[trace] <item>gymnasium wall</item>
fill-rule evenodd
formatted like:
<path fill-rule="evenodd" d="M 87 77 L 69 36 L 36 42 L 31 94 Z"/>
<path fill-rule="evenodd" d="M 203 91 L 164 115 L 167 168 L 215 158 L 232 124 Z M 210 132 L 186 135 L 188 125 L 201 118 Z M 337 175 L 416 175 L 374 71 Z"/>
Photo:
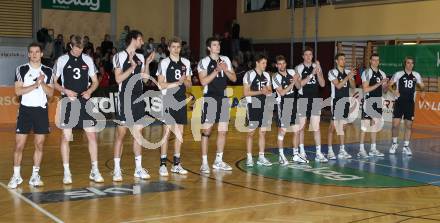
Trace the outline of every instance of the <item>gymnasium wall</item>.
<path fill-rule="evenodd" d="M 440 9 L 440 1 L 421 1 L 417 2 L 404 3 L 334 9 L 334 6 L 321 6 L 319 14 L 319 40 L 332 41 L 358 39 L 378 39 L 386 37 L 390 39 L 395 39 L 398 35 L 402 36 L 409 35 L 413 36 L 422 35 L 436 35 L 440 36 L 440 33 L 437 26 L 433 25 L 436 21 L 440 21 L 440 15 L 437 10 Z M 290 37 L 291 30 L 290 21 L 291 10 L 287 8 L 287 0 L 281 0 L 281 9 L 272 11 L 244 13 L 244 0 L 237 0 L 237 18 L 241 26 L 241 36 L 248 38 L 252 38 L 255 42 L 288 42 Z M 307 38 L 314 39 L 315 21 L 315 8 L 309 7 L 306 14 L 308 16 L 307 23 Z M 295 37 L 299 41 L 302 37 L 302 28 L 303 14 L 302 9 L 295 10 Z"/>
<path fill-rule="evenodd" d="M 52 9 L 42 9 L 42 27 L 54 30 L 54 37 L 59 34 L 63 34 L 66 42 L 71 34 L 88 35 L 92 43 L 94 43 L 95 47 L 100 44 L 103 39 L 105 34 L 110 34 L 111 28 L 111 13 L 84 12 L 80 11 L 54 10 Z"/>
<path fill-rule="evenodd" d="M 122 30 L 124 25 L 128 25 L 132 28 L 140 30 L 144 35 L 144 41 L 149 37 L 154 37 L 155 42 L 159 42 L 162 35 L 168 38 L 174 36 L 174 0 L 159 0 L 161 1 L 153 0 L 118 0 L 116 14 L 117 15 L 116 28 L 117 40 Z"/>

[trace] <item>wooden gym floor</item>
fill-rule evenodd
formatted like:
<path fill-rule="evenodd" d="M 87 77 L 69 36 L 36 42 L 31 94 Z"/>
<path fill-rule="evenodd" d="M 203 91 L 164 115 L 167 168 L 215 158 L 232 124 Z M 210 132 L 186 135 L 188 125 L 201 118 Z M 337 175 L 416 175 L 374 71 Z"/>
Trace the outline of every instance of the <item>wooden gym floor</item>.
<path fill-rule="evenodd" d="M 186 127 L 182 155 L 183 166 L 190 172 L 187 176 L 171 175 L 164 179 L 158 176 L 159 150 L 143 150 L 143 166 L 150 171 L 152 178 L 147 181 L 135 181 L 132 175 L 134 166 L 130 135 L 126 136 L 121 166 L 124 171 L 124 182 L 116 184 L 111 181 L 111 173 L 113 165 L 113 150 L 114 128 L 107 128 L 99 134 L 99 168 L 105 179 L 103 184 L 91 183 L 88 179 L 90 164 L 86 140 L 81 131 L 75 133 L 75 141 L 71 145 L 71 168 L 73 176 L 73 184 L 67 187 L 62 184 L 63 172 L 59 148 L 60 132 L 56 127 L 46 140 L 41 176 L 46 186 L 32 189 L 28 184 L 32 166 L 33 145 L 30 137 L 24 154 L 22 168 L 23 183 L 16 191 L 5 188 L 12 173 L 12 150 L 15 138 L 14 126 L 0 126 L 1 147 L 0 152 L 0 222 L 192 222 L 379 222 L 440 222 L 440 146 L 439 131 L 420 128 L 414 129 L 412 147 L 415 155 L 410 159 L 401 156 L 401 146 L 396 156 L 389 156 L 387 152 L 390 141 L 390 129 L 386 127 L 378 137 L 378 148 L 387 155 L 382 159 L 359 160 L 355 158 L 346 162 L 339 161 L 322 164 L 310 163 L 307 168 L 296 165 L 281 167 L 277 164 L 269 168 L 246 168 L 243 164 L 245 156 L 245 133 L 237 132 L 231 122 L 224 159 L 235 168 L 230 172 L 213 172 L 209 175 L 200 175 L 200 143 L 193 140 L 189 127 Z M 359 140 L 359 128 L 356 124 L 348 125 L 347 138 L 348 151 L 355 157 Z M 267 157 L 276 161 L 276 128 L 267 134 Z M 159 139 L 163 127 L 158 125 L 145 128 L 145 136 L 150 139 Z M 309 159 L 314 157 L 313 141 L 310 133 L 306 133 L 306 142 Z M 215 131 L 210 142 L 209 160 L 211 165 L 215 154 Z M 326 145 L 328 122 L 321 125 L 322 142 Z M 168 158 L 172 157 L 173 144 L 171 144 Z M 254 154 L 257 155 L 257 142 L 255 137 Z M 326 153 L 327 149 L 324 144 L 322 150 Z M 290 141 L 287 135 L 285 144 Z M 336 152 L 339 146 L 333 146 Z"/>

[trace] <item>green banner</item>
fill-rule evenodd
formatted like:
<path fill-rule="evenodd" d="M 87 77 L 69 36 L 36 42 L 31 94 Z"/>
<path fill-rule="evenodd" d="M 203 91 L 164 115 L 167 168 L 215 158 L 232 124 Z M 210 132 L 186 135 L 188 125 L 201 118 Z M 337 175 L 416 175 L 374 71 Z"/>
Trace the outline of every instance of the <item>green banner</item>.
<path fill-rule="evenodd" d="M 97 12 L 101 12 L 108 13 L 110 12 L 111 4 L 110 0 L 42 0 L 42 8 L 47 9 L 54 9 L 65 10 L 76 11 Z"/>
<path fill-rule="evenodd" d="M 381 68 L 387 75 L 391 75 L 398 71 L 403 69 L 403 61 L 406 56 L 412 56 L 415 60 L 415 66 L 414 70 L 420 73 L 424 77 L 436 77 L 440 76 L 440 45 L 398 45 L 396 46 L 379 46 L 378 51 L 380 58 L 381 64 Z"/>

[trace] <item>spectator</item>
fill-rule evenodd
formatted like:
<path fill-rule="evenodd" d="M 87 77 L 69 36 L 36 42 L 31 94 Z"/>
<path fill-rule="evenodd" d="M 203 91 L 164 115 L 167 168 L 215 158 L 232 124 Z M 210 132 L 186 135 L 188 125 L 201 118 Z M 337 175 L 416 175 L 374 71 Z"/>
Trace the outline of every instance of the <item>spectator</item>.
<path fill-rule="evenodd" d="M 94 57 L 95 56 L 94 58 L 97 58 L 102 59 L 103 55 L 102 50 L 102 48 L 98 46 L 97 48 L 96 46 L 95 53 Z"/>
<path fill-rule="evenodd" d="M 123 32 L 120 35 L 119 42 L 119 46 L 118 50 L 124 50 L 125 48 L 125 40 L 126 36 L 130 30 L 130 28 L 127 24 L 126 26 L 125 24 Z"/>
<path fill-rule="evenodd" d="M 57 38 L 54 43 L 54 60 L 58 59 L 59 56 L 63 55 L 66 51 L 65 47 L 64 38 L 62 34 L 59 34 L 58 33 Z"/>
<path fill-rule="evenodd" d="M 71 48 L 70 42 L 71 43 L 74 36 L 75 36 L 73 33 L 71 36 L 70 34 L 69 40 L 66 44 L 66 48 L 65 46 L 66 50 L 66 52 L 70 52 Z"/>
<path fill-rule="evenodd" d="M 188 45 L 186 41 L 182 41 L 182 45 L 181 56 L 186 58 L 189 59 L 191 58 L 191 52 Z"/>
<path fill-rule="evenodd" d="M 88 36 L 84 36 L 83 41 L 84 48 L 84 52 L 90 52 L 85 54 L 90 55 L 93 59 L 94 51 L 94 47 L 93 43 L 91 43 L 89 38 Z"/>
<path fill-rule="evenodd" d="M 168 56 L 169 54 L 168 50 L 168 46 L 166 42 L 166 38 L 165 37 L 161 37 L 160 43 L 158 47 L 161 47 L 164 53 Z"/>
<path fill-rule="evenodd" d="M 53 55 L 54 49 L 54 42 L 52 38 L 49 34 L 48 30 L 45 28 L 41 28 L 37 33 L 37 41 L 42 45 L 43 49 L 43 53 L 42 64 L 43 64 L 49 67 L 53 67 L 53 61 L 54 53 Z"/>
<path fill-rule="evenodd" d="M 234 21 L 233 19 L 231 30 L 231 37 L 232 41 L 231 46 L 232 55 L 235 56 L 237 55 L 240 50 L 240 26 L 235 19 Z"/>
<path fill-rule="evenodd" d="M 164 52 L 163 48 L 159 46 L 158 48 L 157 46 L 157 51 L 155 55 L 155 61 L 158 63 L 163 59 L 167 57 L 165 53 Z"/>
<path fill-rule="evenodd" d="M 144 52 L 146 57 L 151 53 L 156 50 L 154 44 L 154 39 L 150 37 L 144 47 Z"/>
<path fill-rule="evenodd" d="M 221 54 L 226 56 L 230 58 L 232 58 L 233 57 L 231 52 L 231 38 L 229 32 L 225 32 L 223 38 L 221 40 Z"/>
<path fill-rule="evenodd" d="M 112 42 L 109 34 L 105 34 L 104 39 L 101 43 L 101 51 L 104 56 L 106 53 L 111 51 L 113 47 L 113 42 Z"/>

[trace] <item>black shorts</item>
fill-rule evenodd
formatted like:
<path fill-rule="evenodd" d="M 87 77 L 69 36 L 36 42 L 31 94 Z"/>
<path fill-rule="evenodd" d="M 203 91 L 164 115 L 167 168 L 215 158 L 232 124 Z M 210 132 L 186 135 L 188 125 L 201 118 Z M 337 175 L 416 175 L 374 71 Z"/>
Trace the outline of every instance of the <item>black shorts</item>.
<path fill-rule="evenodd" d="M 186 104 L 183 104 L 186 99 L 187 98 L 174 99 L 178 101 L 178 105 L 176 104 L 170 104 L 166 101 L 167 96 L 164 96 L 163 99 L 164 100 L 163 107 L 164 111 L 163 112 L 163 119 L 162 121 L 167 125 L 172 125 L 179 124 L 183 125 L 187 124 L 187 108 Z"/>
<path fill-rule="evenodd" d="M 124 103 L 124 95 L 119 94 L 118 97 L 118 104 L 116 107 L 116 120 L 120 122 L 118 123 L 121 125 L 126 125 L 130 126 L 134 124 L 145 124 L 142 122 L 147 120 L 143 120 L 145 116 L 146 116 L 146 104 L 144 100 L 142 100 L 136 103 L 133 103 L 143 94 L 133 92 L 131 96 L 130 103 L 131 109 L 130 107 L 129 111 L 125 111 L 126 107 L 128 104 Z"/>
<path fill-rule="evenodd" d="M 82 98 L 78 98 L 74 101 L 66 100 L 63 95 L 63 101 L 67 101 L 67 104 L 62 103 L 61 106 L 60 120 L 59 121 L 61 129 L 79 129 L 86 128 L 95 127 L 97 123 L 96 119 L 94 118 L 87 112 L 86 107 L 88 100 Z M 73 110 L 74 105 L 78 107 Z"/>
<path fill-rule="evenodd" d="M 20 105 L 17 116 L 16 134 L 29 134 L 32 130 L 34 134 L 47 134 L 50 132 L 48 114 L 48 110 L 46 106 L 46 108 L 38 107 L 29 107 L 22 105 Z"/>
<path fill-rule="evenodd" d="M 368 119 L 377 118 L 381 118 L 383 113 L 382 104 L 382 102 L 378 103 L 372 101 L 367 99 L 368 100 L 363 99 L 362 102 L 362 119 Z"/>
<path fill-rule="evenodd" d="M 230 107 L 229 98 L 225 97 L 219 97 L 205 96 L 203 100 L 203 105 L 201 119 L 201 123 L 203 124 L 207 123 L 208 124 L 212 124 L 222 122 L 229 122 L 229 109 Z"/>
<path fill-rule="evenodd" d="M 297 99 L 293 98 L 283 98 L 277 107 L 278 112 L 277 113 L 277 127 L 282 128 L 286 128 L 290 126 L 295 125 L 296 121 L 297 115 Z M 289 110 L 290 106 L 291 108 L 289 112 Z"/>
<path fill-rule="evenodd" d="M 400 100 L 396 100 L 394 104 L 393 117 L 394 118 L 402 119 L 402 117 L 406 120 L 413 121 L 414 119 L 414 114 L 415 102 L 412 100 L 406 100 L 408 101 Z"/>
<path fill-rule="evenodd" d="M 257 108 L 252 107 L 252 103 L 247 103 L 247 107 L 246 126 L 250 129 L 254 129 L 262 127 L 269 127 L 271 123 L 271 117 L 273 117 L 269 114 L 265 114 L 265 102 L 262 102 L 262 106 L 261 106 Z"/>
<path fill-rule="evenodd" d="M 298 97 L 297 108 L 297 112 L 299 117 L 305 117 L 309 118 L 312 116 L 320 116 L 321 114 L 322 102 L 322 98 L 314 98 L 300 97 L 299 99 Z"/>
<path fill-rule="evenodd" d="M 348 96 L 346 99 L 342 98 L 333 98 L 332 101 L 332 105 L 331 109 L 332 113 L 332 120 L 344 120 L 348 119 L 350 108 L 350 104 Z"/>

